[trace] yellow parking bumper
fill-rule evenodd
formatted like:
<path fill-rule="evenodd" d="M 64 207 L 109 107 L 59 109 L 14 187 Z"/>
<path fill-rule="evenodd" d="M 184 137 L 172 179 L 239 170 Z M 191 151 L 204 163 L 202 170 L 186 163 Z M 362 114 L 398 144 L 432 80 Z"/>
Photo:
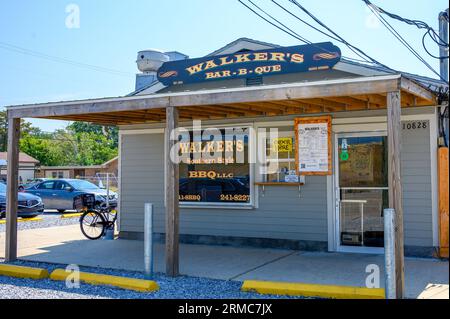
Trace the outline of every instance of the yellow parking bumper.
<path fill-rule="evenodd" d="M 0 264 L 0 275 L 2 276 L 6 276 L 19 278 L 40 279 L 44 279 L 49 277 L 49 272 L 45 269 L 28 267 L 18 266 L 14 265 Z"/>
<path fill-rule="evenodd" d="M 92 273 L 80 272 L 80 281 L 83 282 L 94 285 L 103 285 L 116 287 L 124 289 L 137 291 L 142 292 L 150 292 L 159 290 L 159 286 L 155 281 L 123 277 L 107 275 L 98 274 Z M 72 273 L 67 272 L 63 269 L 56 269 L 51 273 L 50 277 L 52 280 L 63 281 Z"/>
<path fill-rule="evenodd" d="M 384 289 L 375 289 L 358 287 L 342 286 L 296 283 L 282 282 L 272 282 L 248 280 L 243 283 L 241 290 L 245 292 L 256 292 L 262 294 L 293 296 L 313 297 L 337 299 L 385 299 L 385 293 Z"/>

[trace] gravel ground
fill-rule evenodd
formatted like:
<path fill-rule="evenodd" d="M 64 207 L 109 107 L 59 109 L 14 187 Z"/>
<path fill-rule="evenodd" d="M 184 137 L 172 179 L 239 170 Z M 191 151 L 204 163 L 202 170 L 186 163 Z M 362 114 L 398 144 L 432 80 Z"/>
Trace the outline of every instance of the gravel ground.
<path fill-rule="evenodd" d="M 81 283 L 79 288 L 71 289 L 67 288 L 64 282 L 45 280 L 33 280 L 4 277 L 0 276 L 0 299 L 112 299 L 258 299 L 262 298 L 266 299 L 285 298 L 284 296 L 271 296 L 261 295 L 254 293 L 245 293 L 240 291 L 241 282 L 217 280 L 182 276 L 177 278 L 170 278 L 160 274 L 156 274 L 153 279 L 159 284 L 161 290 L 151 293 L 142 293 L 105 286 L 95 286 Z M 136 278 L 144 278 L 143 273 L 84 267 L 80 267 L 81 271 Z M 56 268 L 64 268 L 64 265 L 57 265 L 51 264 L 19 261 L 13 264 L 19 265 L 45 268 L 51 271 Z"/>
<path fill-rule="evenodd" d="M 61 218 L 61 214 L 57 213 L 45 213 L 38 217 L 43 219 L 41 221 L 19 222 L 18 225 L 18 230 L 36 229 L 41 228 L 47 228 L 54 227 L 71 225 L 79 223 L 79 217 L 66 219 Z M 5 232 L 5 224 L 0 224 L 0 232 Z"/>
<path fill-rule="evenodd" d="M 261 295 L 254 293 L 244 293 L 240 291 L 241 282 L 208 279 L 182 276 L 174 279 L 161 274 L 156 274 L 153 279 L 159 284 L 161 290 L 151 293 L 142 293 L 104 286 L 95 286 L 81 283 L 79 288 L 71 289 L 66 287 L 65 282 L 46 280 L 31 280 L 0 276 L 0 299 L 261 299 L 284 298 L 286 297 Z M 18 229 L 21 230 L 65 226 L 79 223 L 79 218 L 62 219 L 59 213 L 45 213 L 41 217 L 43 221 L 18 223 Z M 144 278 L 143 273 L 86 267 L 80 267 L 80 271 L 135 278 Z M 65 268 L 65 265 L 59 265 L 43 263 L 19 261 L 13 264 L 25 266 L 45 268 L 50 272 L 56 268 Z M 0 223 L 0 232 L 5 232 L 5 225 Z M 0 263 L 5 262 L 0 257 Z"/>

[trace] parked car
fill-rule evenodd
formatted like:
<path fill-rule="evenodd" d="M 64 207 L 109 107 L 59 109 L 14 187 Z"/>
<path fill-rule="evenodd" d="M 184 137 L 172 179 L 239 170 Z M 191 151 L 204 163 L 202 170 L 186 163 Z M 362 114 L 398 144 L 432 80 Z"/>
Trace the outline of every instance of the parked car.
<path fill-rule="evenodd" d="M 74 198 L 82 194 L 91 194 L 95 195 L 96 205 L 105 205 L 107 201 L 107 191 L 88 181 L 75 179 L 54 179 L 44 181 L 24 190 L 24 192 L 36 195 L 42 198 L 46 209 L 56 210 L 61 213 L 63 213 L 67 210 L 74 210 Z M 109 205 L 113 208 L 117 207 L 118 197 L 117 193 L 110 191 L 109 194 Z"/>
<path fill-rule="evenodd" d="M 44 206 L 43 202 L 41 198 L 32 194 L 22 193 L 18 193 L 18 217 L 27 218 L 32 218 L 42 214 L 44 211 Z M 0 218 L 4 218 L 6 210 L 6 186 L 4 183 L 0 183 Z"/>
<path fill-rule="evenodd" d="M 20 184 L 18 188 L 19 191 L 22 191 L 44 181 L 49 180 L 46 178 L 37 178 L 22 184 Z"/>

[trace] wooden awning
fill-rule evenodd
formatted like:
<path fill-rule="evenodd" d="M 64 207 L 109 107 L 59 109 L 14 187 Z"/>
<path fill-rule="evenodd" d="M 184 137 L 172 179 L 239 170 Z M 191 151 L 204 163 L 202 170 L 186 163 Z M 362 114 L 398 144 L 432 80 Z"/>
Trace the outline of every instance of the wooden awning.
<path fill-rule="evenodd" d="M 306 114 L 364 110 L 385 109 L 387 104 L 386 94 L 390 92 L 401 91 L 402 107 L 412 107 L 436 105 L 436 98 L 433 93 L 420 85 L 400 75 L 367 77 L 265 86 L 162 94 L 87 100 L 16 106 L 8 107 L 8 115 L 13 118 L 39 118 L 74 121 L 83 121 L 101 124 L 116 125 L 138 124 L 160 122 L 165 122 L 167 107 L 178 107 L 180 120 L 206 119 L 218 119 L 265 116 L 296 115 Z"/>

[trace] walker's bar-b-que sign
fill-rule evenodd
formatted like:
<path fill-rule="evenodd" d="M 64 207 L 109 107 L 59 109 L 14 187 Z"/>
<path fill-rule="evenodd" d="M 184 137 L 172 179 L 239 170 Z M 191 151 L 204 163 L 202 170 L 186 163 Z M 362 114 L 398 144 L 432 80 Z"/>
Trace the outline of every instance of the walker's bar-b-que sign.
<path fill-rule="evenodd" d="M 296 162 L 297 160 L 297 170 L 300 175 L 332 175 L 332 159 L 331 142 L 332 120 L 331 116 L 320 117 L 298 118 L 295 122 L 295 126 L 297 145 Z"/>
<path fill-rule="evenodd" d="M 162 66 L 158 71 L 158 80 L 162 83 L 167 86 L 201 82 L 216 80 L 222 80 L 240 78 L 248 78 L 271 75 L 326 70 L 330 69 L 336 65 L 341 59 L 341 50 L 329 42 L 315 44 L 289 47 L 282 47 L 273 49 L 254 51 L 249 51 L 226 55 L 214 56 L 210 56 L 201 58 L 166 62 Z"/>

